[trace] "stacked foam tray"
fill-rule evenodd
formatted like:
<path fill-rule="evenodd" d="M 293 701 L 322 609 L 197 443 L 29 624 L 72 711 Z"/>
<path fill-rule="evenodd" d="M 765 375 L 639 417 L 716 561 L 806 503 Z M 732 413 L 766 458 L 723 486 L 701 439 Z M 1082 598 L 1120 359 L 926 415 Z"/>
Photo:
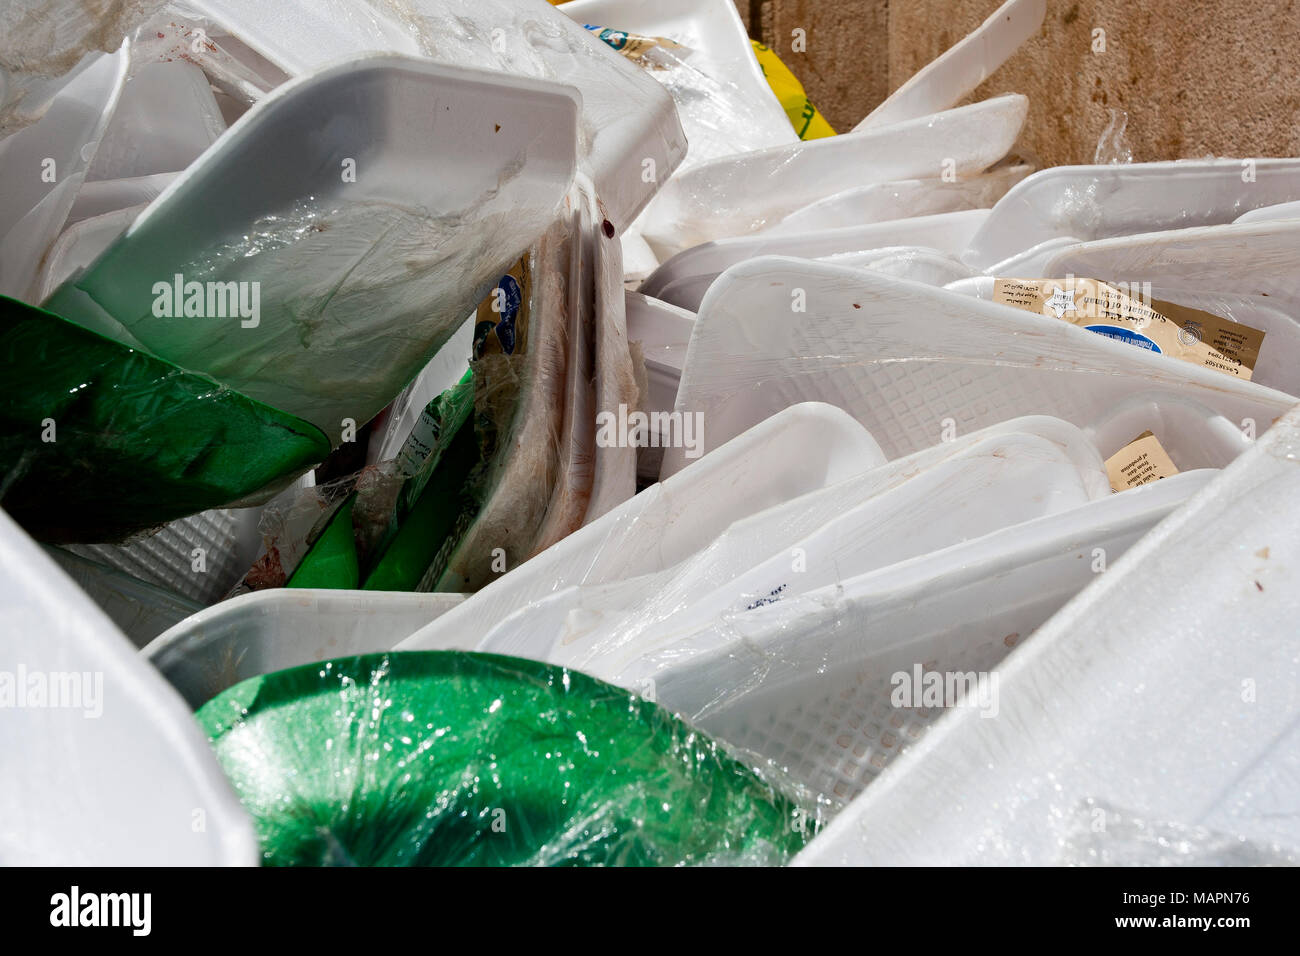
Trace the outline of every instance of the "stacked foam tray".
<path fill-rule="evenodd" d="M 513 552 L 473 593 L 276 587 L 228 596 L 274 548 L 278 561 L 309 545 L 270 538 L 314 494 L 309 470 L 120 543 L 63 543 L 42 549 L 1 515 L 6 660 L 29 670 L 102 674 L 104 692 L 77 711 L 20 710 L 4 723 L 1 853 L 9 860 L 257 863 L 257 812 L 241 804 L 188 712 L 273 671 L 383 651 L 506 654 L 588 675 L 669 710 L 815 809 L 820 830 L 792 859 L 798 865 L 1296 862 L 1300 836 L 1286 802 L 1300 761 L 1300 664 L 1289 646 L 1296 613 L 1297 460 L 1300 460 L 1300 160 L 1263 157 L 1034 169 L 1014 153 L 1028 104 L 1017 94 L 957 105 L 1042 22 L 1045 3 L 1009 0 L 975 33 L 916 75 L 856 128 L 835 137 L 799 142 L 764 82 L 730 2 L 191 4 L 177 31 L 128 30 L 128 41 L 71 77 L 40 121 L 0 144 L 0 163 L 56 145 L 76 172 L 71 184 L 1 208 L 0 292 L 38 301 L 121 344 L 198 371 L 314 426 L 333 447 L 335 420 L 381 410 L 365 463 L 376 468 L 409 452 L 423 414 L 459 380 L 482 336 L 464 319 L 523 252 L 547 282 L 545 243 L 558 222 L 568 231 L 553 325 L 535 324 L 566 372 L 525 384 L 516 424 L 555 454 L 544 482 L 518 463 L 495 487 L 537 492 L 568 512 L 570 525 L 542 516 L 534 547 Z M 403 165 L 423 150 L 457 170 L 448 194 L 428 198 L 484 259 L 358 300 L 397 316 L 412 301 L 466 285 L 428 342 L 378 335 L 347 400 L 335 403 L 336 368 L 310 382 L 319 352 L 247 373 L 221 336 L 193 339 L 137 318 L 114 285 L 126 273 L 142 281 L 166 259 L 176 217 L 219 195 L 203 192 L 259 153 L 260 117 L 329 110 L 307 98 L 376 76 L 366 102 L 463 110 L 460 141 L 393 133 L 395 153 L 362 153 L 364 195 L 374 202 L 414 202 L 424 168 Z M 1061 319 L 1068 309 L 1014 307 L 999 280 L 1045 280 L 1062 302 L 1081 278 L 1130 288 L 1246 336 L 1263 333 L 1257 354 L 1233 373 Z M 1149 432 L 1160 443 L 1160 480 L 1117 478 L 1115 460 Z M 167 52 L 202 28 L 212 41 L 164 72 Z M 667 58 L 640 62 L 611 48 L 610 30 Z M 208 807 L 202 838 L 175 839 L 194 807 Z M 637 387 L 623 391 L 610 343 L 632 360 Z M 499 100 L 506 133 L 474 131 Z M 271 292 L 288 297 L 311 277 L 291 270 Z M 493 196 L 511 190 L 518 213 L 502 225 Z M 521 513 L 516 499 L 489 501 L 495 514 Z M 365 186 L 365 162 L 390 175 Z M 188 122 L 152 127 L 159 110 Z"/>

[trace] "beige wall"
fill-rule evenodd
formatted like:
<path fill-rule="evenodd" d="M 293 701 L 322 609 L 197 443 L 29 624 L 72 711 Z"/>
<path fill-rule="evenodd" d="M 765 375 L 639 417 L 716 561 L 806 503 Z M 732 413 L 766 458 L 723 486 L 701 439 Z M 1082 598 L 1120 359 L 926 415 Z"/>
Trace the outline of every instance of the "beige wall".
<path fill-rule="evenodd" d="M 1218 155 L 1300 155 L 1300 0 L 1050 0 L 1042 30 L 976 92 L 974 99 L 1014 90 L 1030 97 L 1030 116 L 1020 144 L 1045 165 L 1091 161 L 1111 106 L 1129 112 L 1127 139 L 1136 161 Z M 1000 0 L 734 0 L 752 35 L 773 46 L 802 80 L 812 100 L 838 130 L 850 128 L 889 92 L 975 27 L 1000 5 Z M 807 30 L 807 52 L 791 52 L 791 30 Z M 1094 29 L 1105 30 L 1106 53 L 1092 52 Z"/>

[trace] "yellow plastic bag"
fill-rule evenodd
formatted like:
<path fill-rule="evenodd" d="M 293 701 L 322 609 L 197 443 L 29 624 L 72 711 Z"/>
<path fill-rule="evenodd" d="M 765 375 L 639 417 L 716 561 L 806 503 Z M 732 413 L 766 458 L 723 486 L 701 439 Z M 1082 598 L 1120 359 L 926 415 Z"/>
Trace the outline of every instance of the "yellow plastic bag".
<path fill-rule="evenodd" d="M 769 47 L 755 40 L 750 41 L 766 80 L 781 104 L 801 140 L 808 140 L 836 135 L 834 130 L 809 100 L 800 82 L 788 68 Z"/>

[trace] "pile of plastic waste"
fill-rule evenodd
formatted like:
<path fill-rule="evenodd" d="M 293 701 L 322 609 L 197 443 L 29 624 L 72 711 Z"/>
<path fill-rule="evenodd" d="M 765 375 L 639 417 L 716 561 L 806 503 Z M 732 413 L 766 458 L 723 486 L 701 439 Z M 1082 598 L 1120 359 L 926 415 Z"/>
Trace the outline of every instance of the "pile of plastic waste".
<path fill-rule="evenodd" d="M 0 16 L 0 509 L 0 777 L 0 859 L 17 862 L 447 865 L 1297 862 L 1300 829 L 1284 798 L 1299 752 L 1300 666 L 1286 638 L 1300 606 L 1300 477 L 1300 159 L 1220 158 L 1038 169 L 1015 149 L 1029 104 L 1015 93 L 969 103 L 970 93 L 1042 25 L 1045 0 L 1013 0 L 839 136 L 772 51 L 748 39 L 730 0 L 289 0 L 136 0 L 91 23 L 74 1 L 18 0 Z M 1121 158 L 1122 123 L 1108 130 L 1106 156 Z"/>

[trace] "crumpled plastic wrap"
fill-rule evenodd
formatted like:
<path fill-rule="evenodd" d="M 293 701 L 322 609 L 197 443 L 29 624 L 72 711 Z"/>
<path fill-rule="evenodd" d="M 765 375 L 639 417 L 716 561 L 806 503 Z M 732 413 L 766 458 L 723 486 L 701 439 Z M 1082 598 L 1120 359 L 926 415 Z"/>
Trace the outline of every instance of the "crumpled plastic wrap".
<path fill-rule="evenodd" d="M 702 163 L 765 147 L 796 142 L 799 136 L 783 116 L 774 98 L 764 90 L 762 99 L 756 100 L 750 91 L 717 71 L 716 65 L 705 55 L 673 39 L 630 35 L 615 24 L 603 25 L 584 25 L 586 29 L 642 67 L 671 93 L 689 145 L 688 153 L 676 172 L 680 174 Z"/>
<path fill-rule="evenodd" d="M 1110 107 L 1108 124 L 1100 135 L 1093 160 L 1094 164 L 1103 165 L 1129 164 L 1133 162 L 1132 150 L 1126 137 L 1128 115 L 1126 111 Z"/>
<path fill-rule="evenodd" d="M 118 50 L 124 38 L 136 25 L 165 6 L 165 0 L 8 0 L 0 9 L 0 129 L 0 139 L 38 119 L 48 104 L 48 97 L 87 55 Z"/>
<path fill-rule="evenodd" d="M 494 348 L 481 349 L 473 364 L 475 391 L 475 425 L 482 461 L 467 481 L 467 494 L 474 504 L 465 510 L 450 551 L 432 568 L 428 580 L 437 591 L 475 591 L 581 527 L 590 509 L 608 510 L 635 492 L 635 448 L 597 442 L 597 416 L 640 407 L 640 391 L 627 337 L 617 240 L 588 182 L 570 192 L 567 210 L 528 255 L 521 306 L 495 328 L 510 329 Z M 504 276 L 501 288 L 515 281 Z"/>
<path fill-rule="evenodd" d="M 35 301 L 41 285 L 40 274 L 71 210 L 121 94 L 128 66 L 127 43 L 114 53 L 89 55 L 53 92 L 37 121 L 0 140 L 0 174 L 8 184 L 0 195 L 0 293 Z"/>
<path fill-rule="evenodd" d="M 1076 826 L 1064 842 L 1060 863 L 1067 865 L 1087 866 L 1174 867 L 1300 865 L 1300 850 L 1275 845 L 1267 845 L 1200 827 L 1168 822 L 1154 822 L 1090 798 L 1079 807 Z"/>
<path fill-rule="evenodd" d="M 438 591 L 475 591 L 496 575 L 528 558 L 544 518 L 559 472 L 566 389 L 570 265 L 578 240 L 571 214 L 556 221 L 528 254 L 530 298 L 514 332 L 513 344 L 480 356 L 472 364 L 475 389 L 475 431 L 479 438 L 481 462 L 470 476 L 468 494 L 475 502 L 475 509 L 467 509 L 444 567 L 430 570 Z"/>
<path fill-rule="evenodd" d="M 468 372 L 459 383 L 428 403 L 392 465 L 395 472 L 388 482 L 394 498 L 391 504 L 366 494 L 358 498 L 359 514 L 373 516 L 366 523 L 376 532 L 369 546 L 359 548 L 365 555 L 363 585 L 367 590 L 416 591 L 446 547 L 466 497 L 465 483 L 479 457 L 471 420 L 475 382 Z M 364 524 L 358 522 L 359 537 Z"/>
<path fill-rule="evenodd" d="M 266 865 L 666 865 L 779 864 L 807 843 L 820 824 L 815 802 L 798 802 L 706 737 L 647 700 L 575 672 L 531 661 L 488 655 L 435 652 L 339 659 L 253 679 L 235 686 L 201 708 L 196 715 L 257 828 Z"/>
<path fill-rule="evenodd" d="M 259 518 L 258 529 L 262 539 L 261 552 L 245 575 L 227 597 L 254 591 L 285 586 L 327 525 L 354 492 L 357 475 L 350 475 L 332 481 L 300 489 L 268 504 Z"/>
<path fill-rule="evenodd" d="M 0 299 L 2 385 L 0 459 L 6 463 L 0 489 L 2 506 L 32 534 L 48 542 L 119 541 L 139 531 L 249 496 L 279 482 L 280 486 L 328 454 L 327 438 L 311 424 L 256 402 L 204 376 L 191 373 L 14 300 Z"/>

